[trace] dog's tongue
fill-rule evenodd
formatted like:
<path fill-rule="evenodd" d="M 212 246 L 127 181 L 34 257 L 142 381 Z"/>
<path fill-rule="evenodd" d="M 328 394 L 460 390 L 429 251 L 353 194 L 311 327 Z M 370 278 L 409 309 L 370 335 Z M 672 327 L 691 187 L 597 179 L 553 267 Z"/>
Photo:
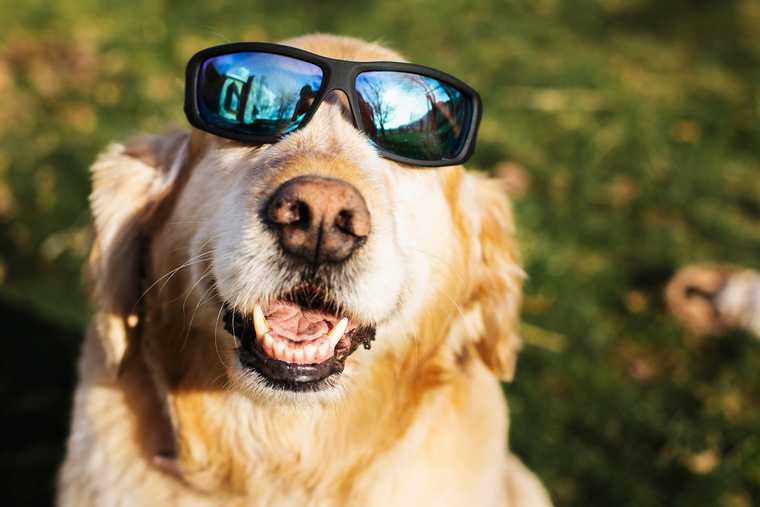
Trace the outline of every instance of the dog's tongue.
<path fill-rule="evenodd" d="M 284 302 L 274 302 L 265 311 L 265 316 L 270 327 L 275 335 L 297 342 L 310 341 L 327 334 L 330 328 L 329 324 L 334 324 L 335 317 L 317 310 L 306 310 L 295 304 Z"/>

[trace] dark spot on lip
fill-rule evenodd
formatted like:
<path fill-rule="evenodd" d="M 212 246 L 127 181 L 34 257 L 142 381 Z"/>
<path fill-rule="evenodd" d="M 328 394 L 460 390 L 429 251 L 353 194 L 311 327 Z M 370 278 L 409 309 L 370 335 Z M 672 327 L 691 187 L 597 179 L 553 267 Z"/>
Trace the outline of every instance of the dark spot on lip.
<path fill-rule="evenodd" d="M 251 316 L 243 314 L 225 303 L 224 321 L 225 329 L 239 339 L 241 345 L 237 353 L 242 366 L 255 371 L 265 378 L 269 386 L 275 389 L 294 391 L 318 391 L 328 386 L 328 377 L 342 373 L 345 366 L 345 361 L 361 344 L 368 350 L 375 337 L 375 326 L 360 326 L 350 331 L 336 345 L 333 356 L 321 363 L 309 364 L 293 364 L 275 359 L 266 355 L 257 341 Z M 313 298 L 310 304 L 314 304 Z"/>

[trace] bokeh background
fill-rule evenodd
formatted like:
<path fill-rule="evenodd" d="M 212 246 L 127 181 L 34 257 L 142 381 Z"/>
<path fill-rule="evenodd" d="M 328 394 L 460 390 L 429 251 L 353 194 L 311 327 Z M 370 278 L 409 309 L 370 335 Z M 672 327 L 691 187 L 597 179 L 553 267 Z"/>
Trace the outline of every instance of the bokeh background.
<path fill-rule="evenodd" d="M 529 279 L 524 308 L 525 347 L 514 383 L 506 386 L 512 410 L 511 446 L 546 483 L 558 506 L 760 506 L 760 342 L 745 334 L 696 338 L 683 331 L 666 311 L 661 291 L 677 267 L 692 261 L 717 260 L 760 268 L 760 2 L 756 0 L 478 0 L 416 0 L 400 2 L 186 1 L 2 0 L 0 4 L 0 325 L 4 350 L 0 357 L 0 415 L 5 430 L 0 442 L 1 495 L 23 505 L 49 504 L 55 469 L 62 456 L 79 338 L 90 312 L 81 285 L 80 267 L 89 244 L 88 165 L 108 142 L 139 132 L 186 124 L 181 111 L 184 63 L 192 53 L 209 45 L 238 40 L 275 40 L 308 32 L 325 31 L 379 40 L 405 53 L 410 60 L 447 70 L 472 84 L 484 96 L 485 116 L 472 168 L 503 174 L 511 185 Z"/>

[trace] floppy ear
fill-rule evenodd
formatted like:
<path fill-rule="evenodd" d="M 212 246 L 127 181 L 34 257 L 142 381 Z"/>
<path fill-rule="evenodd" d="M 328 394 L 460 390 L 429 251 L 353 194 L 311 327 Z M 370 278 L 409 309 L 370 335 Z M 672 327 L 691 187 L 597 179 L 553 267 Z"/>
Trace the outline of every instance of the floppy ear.
<path fill-rule="evenodd" d="M 90 201 L 94 222 L 95 236 L 88 263 L 87 275 L 93 300 L 96 307 L 95 327 L 100 337 L 108 366 L 118 368 L 127 348 L 129 338 L 138 324 L 137 310 L 141 287 L 141 267 L 150 236 L 170 212 L 177 188 L 188 178 L 183 169 L 188 163 L 190 156 L 190 135 L 186 133 L 172 133 L 164 135 L 143 135 L 124 144 L 113 144 L 100 154 L 92 167 L 92 190 Z"/>
<path fill-rule="evenodd" d="M 511 206 L 504 184 L 501 180 L 471 175 L 467 208 L 471 209 L 470 221 L 472 248 L 473 285 L 468 306 L 474 313 L 474 321 L 478 329 L 475 347 L 484 363 L 502 380 L 511 380 L 514 375 L 517 355 L 521 342 L 518 334 L 520 305 L 522 294 L 522 282 L 525 276 L 520 264 Z"/>

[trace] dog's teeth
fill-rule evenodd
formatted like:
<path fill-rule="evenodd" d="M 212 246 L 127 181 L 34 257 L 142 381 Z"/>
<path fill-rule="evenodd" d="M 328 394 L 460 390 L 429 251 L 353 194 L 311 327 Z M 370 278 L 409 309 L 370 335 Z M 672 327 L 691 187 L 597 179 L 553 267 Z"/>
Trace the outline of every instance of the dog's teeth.
<path fill-rule="evenodd" d="M 295 361 L 294 360 L 295 352 L 294 348 L 290 346 L 286 346 L 285 351 L 285 361 L 290 363 L 294 363 Z"/>
<path fill-rule="evenodd" d="M 327 336 L 327 340 L 331 349 L 334 349 L 338 342 L 342 337 L 346 330 L 348 325 L 348 319 L 344 317 L 340 320 L 330 332 Z"/>
<path fill-rule="evenodd" d="M 274 347 L 273 349 L 275 358 L 281 360 L 285 357 L 285 353 L 286 345 L 282 340 L 279 339 L 274 341 Z"/>
<path fill-rule="evenodd" d="M 283 338 L 273 336 L 260 306 L 256 305 L 253 312 L 253 318 L 256 340 L 267 356 L 285 362 L 297 364 L 309 364 L 322 362 L 332 357 L 335 348 L 348 328 L 349 322 L 347 318 L 341 318 L 329 333 L 310 343 L 299 343 L 295 344 Z"/>
<path fill-rule="evenodd" d="M 329 340 L 325 338 L 325 339 L 320 340 L 318 347 L 317 353 L 315 358 L 318 362 L 322 362 L 330 357 L 330 344 Z"/>
<path fill-rule="evenodd" d="M 274 340 L 270 333 L 266 333 L 261 341 L 263 342 L 263 347 L 266 351 L 270 351 L 270 353 L 273 349 L 274 344 Z"/>
<path fill-rule="evenodd" d="M 315 358 L 317 351 L 317 346 L 312 343 L 308 343 L 304 348 L 304 359 L 307 364 L 313 363 L 315 362 Z"/>
<path fill-rule="evenodd" d="M 270 329 L 267 323 L 266 319 L 260 306 L 258 304 L 254 306 L 253 315 L 254 326 L 256 333 L 257 337 L 263 336 L 268 333 Z"/>

